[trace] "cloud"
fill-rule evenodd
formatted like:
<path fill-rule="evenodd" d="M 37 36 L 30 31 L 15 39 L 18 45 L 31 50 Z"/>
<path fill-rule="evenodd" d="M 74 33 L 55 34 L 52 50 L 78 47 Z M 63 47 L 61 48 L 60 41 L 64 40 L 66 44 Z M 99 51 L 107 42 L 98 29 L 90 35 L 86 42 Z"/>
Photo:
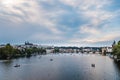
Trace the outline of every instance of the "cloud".
<path fill-rule="evenodd" d="M 94 7 L 98 9 L 104 6 L 105 5 L 109 4 L 113 1 L 107 0 L 101 0 L 103 1 L 99 0 L 94 0 L 88 1 L 90 0 L 83 0 L 85 1 L 81 0 L 77 1 L 79 0 L 60 0 L 62 3 L 73 7 L 76 8 L 80 8 L 82 10 L 88 10 L 90 8 L 94 8 Z"/>
<path fill-rule="evenodd" d="M 87 44 L 85 43 L 89 44 L 87 43 L 91 44 L 95 43 L 93 44 L 103 42 L 113 41 L 119 38 L 120 38 L 119 31 L 115 31 L 117 32 L 112 32 L 102 33 L 95 35 L 91 35 L 86 37 L 82 39 L 81 38 L 77 38 L 69 40 L 69 42 L 76 43 L 82 43 Z"/>
<path fill-rule="evenodd" d="M 83 16 L 84 19 L 89 20 L 89 24 L 93 25 L 94 26 L 98 26 L 104 22 L 108 20 L 108 21 L 112 19 L 110 18 L 113 18 L 115 14 L 112 12 L 106 11 L 104 8 L 104 7 L 112 4 L 112 0 L 101 0 L 103 1 L 99 0 L 94 0 L 88 1 L 90 0 L 83 0 L 85 1 L 81 0 L 77 1 L 79 0 L 60 0 L 62 3 L 70 6 L 76 9 L 80 16 Z"/>
<path fill-rule="evenodd" d="M 70 40 L 70 42 L 77 43 L 82 43 L 84 42 L 85 44 L 92 43 L 102 42 L 106 41 L 110 41 L 115 39 L 119 37 L 120 37 L 119 33 L 115 31 L 113 32 L 115 33 L 112 33 L 108 32 L 110 33 L 105 32 L 103 32 L 105 31 L 101 28 L 106 27 L 104 26 L 110 22 L 112 22 L 113 18 L 117 18 L 115 17 L 119 15 L 118 14 L 119 10 L 115 11 L 116 12 L 112 12 L 110 11 L 105 9 L 104 7 L 106 6 L 106 7 L 111 5 L 113 1 L 111 0 L 102 0 L 104 1 L 98 0 L 94 0 L 88 1 L 90 0 L 83 0 L 85 1 L 81 0 L 77 1 L 78 0 L 60 0 L 62 3 L 72 7 L 77 10 L 78 14 L 83 17 L 84 20 L 87 20 L 85 24 L 79 26 L 78 31 L 79 29 L 79 31 L 75 33 L 75 37 Z M 86 37 L 82 37 L 81 39 L 81 35 L 85 36 Z M 114 34 L 116 35 L 113 35 Z"/>
<path fill-rule="evenodd" d="M 119 6 L 114 10 L 111 11 L 111 7 L 116 7 L 115 2 L 114 0 L 65 0 L 17 0 L 0 0 L 0 29 L 1 27 L 0 34 L 0 38 L 7 40 L 19 39 L 24 40 L 26 39 L 32 41 L 54 41 L 58 44 L 70 45 L 87 44 L 85 45 L 100 43 L 102 42 L 105 43 L 105 41 L 109 41 L 120 38 L 119 37 L 119 25 L 120 20 L 119 17 L 120 17 L 119 13 L 120 11 Z M 5 32 L 6 30 L 7 28 L 7 32 Z M 14 31 L 14 33 L 11 32 Z M 21 36 L 24 35 L 24 37 Z"/>
<path fill-rule="evenodd" d="M 110 21 L 114 16 L 113 17 L 114 13 L 112 12 L 110 12 L 102 10 L 97 10 L 91 11 L 93 10 L 89 10 L 87 11 L 82 15 L 84 15 L 86 19 L 90 19 L 90 23 L 88 24 L 92 24 L 94 26 L 98 26 L 106 21 Z"/>
<path fill-rule="evenodd" d="M 94 35 L 95 34 L 100 34 L 100 31 L 99 30 L 94 28 L 90 25 L 88 25 L 80 27 L 80 33 L 86 33 Z"/>
<path fill-rule="evenodd" d="M 120 35 L 108 34 L 110 35 L 104 35 L 100 37 L 96 38 L 98 37 L 94 38 L 96 37 L 92 37 L 85 39 L 86 42 L 93 43 L 103 42 L 108 41 L 113 41 L 118 38 L 120 38 Z"/>
<path fill-rule="evenodd" d="M 53 34 L 41 33 L 35 33 L 37 34 L 33 34 L 32 37 L 31 35 L 29 39 L 34 40 L 49 41 L 53 41 L 52 40 L 58 41 L 64 39 L 63 37 L 59 35 L 60 36 Z M 52 35 L 52 36 L 51 37 L 51 35 Z"/>
<path fill-rule="evenodd" d="M 55 16 L 60 14 L 58 13 L 62 13 L 60 12 L 64 10 L 60 10 L 57 12 L 53 11 L 49 12 L 45 9 L 44 9 L 42 5 L 40 5 L 37 3 L 39 0 L 33 0 L 35 1 L 31 0 L 30 1 L 24 0 L 14 0 L 10 1 L 6 0 L 1 0 L 0 2 L 1 2 L 0 6 L 1 8 L 0 13 L 1 11 L 0 15 L 0 19 L 5 19 L 3 20 L 7 19 L 12 22 L 16 24 L 21 24 L 22 22 L 22 24 L 27 22 L 28 23 L 37 24 L 41 26 L 39 27 L 43 27 L 49 30 L 54 33 L 61 33 L 61 31 L 57 29 L 56 25 L 57 27 L 57 25 L 55 20 L 51 18 L 57 17 Z M 38 2 L 40 3 L 42 1 Z"/>

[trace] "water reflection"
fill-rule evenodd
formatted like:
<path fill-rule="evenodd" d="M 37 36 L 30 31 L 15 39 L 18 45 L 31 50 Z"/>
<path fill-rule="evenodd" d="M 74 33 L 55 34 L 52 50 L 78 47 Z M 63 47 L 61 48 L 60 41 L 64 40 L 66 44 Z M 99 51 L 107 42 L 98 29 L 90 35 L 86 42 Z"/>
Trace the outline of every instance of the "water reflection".
<path fill-rule="evenodd" d="M 0 80 L 120 80 L 120 69 L 119 69 L 117 64 L 115 64 L 113 60 L 108 57 L 105 56 L 85 54 L 50 54 L 46 55 L 42 55 L 34 56 L 28 58 L 24 58 L 14 59 L 10 61 L 0 61 Z M 18 68 L 15 68 L 14 66 L 15 64 L 19 64 L 22 65 Z M 95 67 L 91 67 L 91 64 L 95 64 Z M 51 60 L 52 58 L 52 62 Z"/>

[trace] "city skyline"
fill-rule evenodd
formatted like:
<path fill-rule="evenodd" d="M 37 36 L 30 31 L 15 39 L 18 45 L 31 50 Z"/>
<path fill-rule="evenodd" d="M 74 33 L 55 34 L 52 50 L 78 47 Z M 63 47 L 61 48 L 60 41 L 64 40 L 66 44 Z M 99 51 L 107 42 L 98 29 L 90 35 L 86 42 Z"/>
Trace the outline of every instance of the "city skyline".
<path fill-rule="evenodd" d="M 120 41 L 120 26 L 119 28 L 120 22 L 120 13 L 120 1 L 116 0 L 83 0 L 54 0 L 5 0 L 0 0 L 0 44 L 7 43 L 16 44 L 20 44 L 26 42 L 24 41 L 28 41 L 32 43 L 45 44 L 49 45 L 66 46 L 111 46 L 114 40 L 118 41 L 119 39 Z"/>

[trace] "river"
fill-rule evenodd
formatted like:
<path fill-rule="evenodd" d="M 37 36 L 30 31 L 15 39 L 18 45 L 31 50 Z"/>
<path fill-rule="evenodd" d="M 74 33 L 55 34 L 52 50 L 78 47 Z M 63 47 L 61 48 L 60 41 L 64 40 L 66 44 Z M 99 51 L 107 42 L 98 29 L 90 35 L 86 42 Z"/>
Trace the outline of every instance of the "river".
<path fill-rule="evenodd" d="M 23 58 L 15 59 L 8 61 L 0 61 L 0 80 L 120 80 L 120 70 L 116 64 L 115 65 L 114 61 L 107 56 L 103 56 L 95 54 L 46 54 L 48 55 L 43 55 L 33 56 L 29 58 Z M 20 67 L 14 67 L 16 64 L 20 64 Z M 92 67 L 91 64 L 95 64 L 95 67 Z"/>

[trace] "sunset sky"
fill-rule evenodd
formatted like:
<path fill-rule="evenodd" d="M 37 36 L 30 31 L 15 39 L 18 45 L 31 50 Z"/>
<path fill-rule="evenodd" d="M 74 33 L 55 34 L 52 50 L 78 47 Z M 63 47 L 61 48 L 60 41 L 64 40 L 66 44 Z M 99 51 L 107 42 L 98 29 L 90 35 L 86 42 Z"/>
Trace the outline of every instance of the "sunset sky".
<path fill-rule="evenodd" d="M 0 0 L 0 44 L 9 43 L 15 44 L 19 44 L 23 43 L 27 41 L 38 44 L 54 45 L 61 46 L 110 46 L 113 42 L 115 39 L 116 41 L 120 40 L 120 0 Z"/>

